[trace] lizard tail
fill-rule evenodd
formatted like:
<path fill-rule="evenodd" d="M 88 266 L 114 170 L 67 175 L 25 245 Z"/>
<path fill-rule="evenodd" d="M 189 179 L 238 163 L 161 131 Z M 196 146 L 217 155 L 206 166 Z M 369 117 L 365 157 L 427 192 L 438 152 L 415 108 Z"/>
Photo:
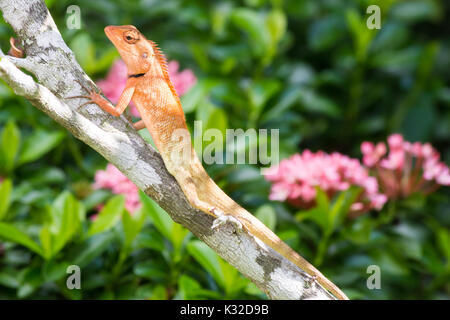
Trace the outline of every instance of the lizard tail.
<path fill-rule="evenodd" d="M 315 278 L 318 283 L 340 300 L 349 300 L 349 298 L 331 281 L 327 278 L 318 270 L 311 264 L 305 259 L 287 245 L 282 241 L 277 242 L 277 245 L 280 250 L 278 252 L 284 257 L 306 272 L 306 273 Z"/>
<path fill-rule="evenodd" d="M 274 233 L 255 217 L 242 208 L 239 208 L 246 212 L 245 218 L 240 214 L 239 220 L 243 222 L 244 225 L 252 234 L 260 239 L 267 245 L 276 251 L 281 255 L 311 276 L 315 278 L 318 283 L 340 300 L 349 300 L 349 298 L 332 282 L 311 264 L 285 243 Z"/>
<path fill-rule="evenodd" d="M 330 292 L 337 298 L 341 300 L 350 300 L 341 290 L 310 263 L 291 248 L 284 242 L 273 232 L 259 220 L 246 210 L 240 206 L 220 189 L 210 177 L 203 176 L 202 182 L 196 185 L 197 188 L 202 188 L 202 190 L 198 190 L 199 195 L 203 196 L 204 201 L 210 202 L 227 215 L 231 215 L 239 220 L 247 231 L 258 238 L 271 248 L 311 276 L 315 278 L 317 282 Z M 204 172 L 206 176 L 208 174 Z"/>

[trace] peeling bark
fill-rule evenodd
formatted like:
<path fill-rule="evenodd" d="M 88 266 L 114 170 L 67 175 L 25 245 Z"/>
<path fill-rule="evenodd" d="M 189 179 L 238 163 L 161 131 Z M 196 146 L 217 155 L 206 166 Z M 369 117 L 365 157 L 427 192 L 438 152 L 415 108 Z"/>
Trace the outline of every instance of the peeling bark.
<path fill-rule="evenodd" d="M 135 184 L 158 203 L 174 220 L 187 228 L 254 283 L 272 299 L 334 299 L 331 295 L 302 270 L 267 246 L 259 239 L 244 232 L 237 232 L 230 223 L 212 231 L 213 217 L 194 209 L 190 206 L 175 179 L 168 173 L 158 152 L 144 141 L 124 117 L 116 118 L 104 112 L 95 105 L 89 105 L 81 109 L 77 107 L 86 101 L 75 99 L 67 100 L 63 97 L 85 94 L 76 79 L 87 87 L 95 85 L 78 64 L 73 53 L 64 42 L 51 16 L 42 0 L 0 0 L 0 8 L 6 21 L 12 26 L 25 50 L 26 58 L 22 59 L 2 56 L 0 63 L 0 76 L 17 94 L 29 100 L 34 106 L 48 115 L 79 139 L 93 148 L 119 169 Z M 20 70 L 16 67 L 25 69 L 35 75 L 39 84 Z"/>

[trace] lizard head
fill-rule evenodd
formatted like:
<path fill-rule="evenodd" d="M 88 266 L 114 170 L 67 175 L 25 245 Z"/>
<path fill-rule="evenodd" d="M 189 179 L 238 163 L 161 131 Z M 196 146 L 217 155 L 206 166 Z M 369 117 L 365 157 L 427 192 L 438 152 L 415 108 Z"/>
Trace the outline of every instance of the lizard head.
<path fill-rule="evenodd" d="M 124 26 L 107 26 L 104 30 L 107 36 L 116 48 L 127 66 L 129 74 L 140 74 L 148 72 L 155 56 L 153 45 L 137 30 L 137 28 L 131 25 L 126 25 Z"/>

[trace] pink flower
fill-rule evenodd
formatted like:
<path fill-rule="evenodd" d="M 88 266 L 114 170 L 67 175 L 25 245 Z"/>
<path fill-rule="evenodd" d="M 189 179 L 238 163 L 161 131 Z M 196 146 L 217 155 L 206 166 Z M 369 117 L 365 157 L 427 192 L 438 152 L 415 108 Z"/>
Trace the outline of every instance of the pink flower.
<path fill-rule="evenodd" d="M 399 134 L 393 134 L 389 136 L 387 140 L 388 142 L 389 147 L 391 150 L 395 150 L 402 149 L 404 145 L 403 142 L 404 144 L 403 136 Z"/>
<path fill-rule="evenodd" d="M 364 163 L 367 167 L 372 168 L 383 192 L 390 198 L 395 198 L 406 197 L 412 193 L 417 192 L 421 192 L 427 194 L 436 190 L 441 185 L 450 185 L 450 171 L 448 166 L 441 162 L 439 153 L 428 143 L 422 144 L 418 142 L 412 143 L 404 140 L 403 136 L 399 134 L 392 134 L 388 139 L 389 153 L 376 151 L 371 142 L 363 142 L 361 146 L 361 150 L 363 154 Z M 380 142 L 377 146 L 381 144 L 385 144 Z"/>
<path fill-rule="evenodd" d="M 179 66 L 179 62 L 173 60 L 168 63 L 168 72 L 171 80 L 177 92 L 180 96 L 184 95 L 196 82 L 197 80 L 194 74 L 191 69 L 186 69 L 178 73 Z"/>
<path fill-rule="evenodd" d="M 337 193 L 348 189 L 352 186 L 360 186 L 362 190 L 356 201 L 351 208 L 351 212 L 365 212 L 373 208 L 380 210 L 388 198 L 378 192 L 378 184 L 376 178 L 368 176 L 368 172 L 357 159 L 353 159 L 339 153 L 328 154 L 321 151 L 314 153 L 306 149 L 302 154 L 296 154 L 287 159 L 281 161 L 279 165 L 270 168 L 264 173 L 266 180 L 272 182 L 271 192 L 269 196 L 269 200 L 286 201 L 295 206 L 302 208 L 312 208 L 316 203 L 316 187 L 320 187 L 330 198 Z M 370 144 L 365 146 L 371 148 Z"/>
<path fill-rule="evenodd" d="M 127 79 L 127 68 L 125 63 L 121 59 L 117 59 L 114 63 L 105 79 L 99 80 L 97 83 L 105 95 L 112 103 L 116 104 L 118 101 L 121 94 L 125 87 Z M 168 70 L 170 78 L 177 92 L 180 96 L 186 93 L 197 81 L 193 72 L 189 68 L 178 73 L 179 65 L 178 61 L 170 61 L 168 64 Z M 130 111 L 133 116 L 139 117 L 139 113 L 133 102 L 130 105 Z"/>
<path fill-rule="evenodd" d="M 141 205 L 139 200 L 138 189 L 125 175 L 114 166 L 112 164 L 108 164 L 105 170 L 100 170 L 96 172 L 95 177 L 95 181 L 93 185 L 93 189 L 109 189 L 115 194 L 121 194 L 125 195 L 125 206 L 128 211 L 132 213 L 139 209 Z"/>
<path fill-rule="evenodd" d="M 386 148 L 385 144 L 380 142 L 375 146 L 373 143 L 369 142 L 363 142 L 361 146 L 361 150 L 363 150 L 363 163 L 367 166 L 372 166 L 377 162 L 378 162 L 380 158 L 384 156 L 386 152 Z"/>

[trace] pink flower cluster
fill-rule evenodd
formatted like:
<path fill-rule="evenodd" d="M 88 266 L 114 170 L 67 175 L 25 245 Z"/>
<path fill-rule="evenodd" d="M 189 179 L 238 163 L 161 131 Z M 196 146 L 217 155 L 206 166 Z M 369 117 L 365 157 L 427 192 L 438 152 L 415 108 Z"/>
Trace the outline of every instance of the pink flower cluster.
<path fill-rule="evenodd" d="M 388 197 L 393 199 L 406 197 L 412 193 L 419 192 L 427 194 L 435 191 L 441 185 L 450 185 L 450 171 L 448 166 L 441 162 L 439 153 L 428 143 L 423 144 L 418 142 L 412 143 L 404 140 L 403 136 L 399 134 L 394 134 L 388 137 L 387 142 L 389 149 L 389 154 L 385 143 L 381 142 L 375 145 L 370 142 L 362 142 L 361 149 L 363 156 L 363 162 L 367 167 L 372 168 L 378 179 L 381 189 Z"/>
<path fill-rule="evenodd" d="M 121 94 L 125 87 L 127 79 L 127 68 L 125 63 L 121 59 L 117 59 L 114 63 L 107 75 L 105 79 L 99 80 L 97 83 L 107 98 L 113 103 L 117 103 Z M 184 94 L 195 84 L 197 80 L 193 72 L 189 68 L 180 72 L 178 71 L 179 67 L 179 63 L 176 61 L 170 61 L 168 64 L 168 72 L 175 89 L 180 96 Z M 130 111 L 133 116 L 139 117 L 139 113 L 135 106 L 131 102 L 130 107 Z"/>
<path fill-rule="evenodd" d="M 379 210 L 382 208 L 387 199 L 386 195 L 378 193 L 378 184 L 375 178 L 369 176 L 367 169 L 362 166 L 359 160 L 350 158 L 337 152 L 330 154 L 320 151 L 314 153 L 306 149 L 302 154 L 296 154 L 287 159 L 281 161 L 279 165 L 269 168 L 265 173 L 265 178 L 273 183 L 271 188 L 270 199 L 280 201 L 286 201 L 295 206 L 302 208 L 312 208 L 316 203 L 316 187 L 320 187 L 330 197 L 341 191 L 346 190 L 352 186 L 360 186 L 362 190 L 357 199 L 351 208 L 351 212 L 364 212 L 373 208 Z"/>
<path fill-rule="evenodd" d="M 139 199 L 138 192 L 138 188 L 120 171 L 112 164 L 108 164 L 105 170 L 100 170 L 96 172 L 95 177 L 95 182 L 93 185 L 94 189 L 109 189 L 115 194 L 121 194 L 125 195 L 125 206 L 127 210 L 131 213 L 133 213 L 140 208 L 141 205 Z"/>

